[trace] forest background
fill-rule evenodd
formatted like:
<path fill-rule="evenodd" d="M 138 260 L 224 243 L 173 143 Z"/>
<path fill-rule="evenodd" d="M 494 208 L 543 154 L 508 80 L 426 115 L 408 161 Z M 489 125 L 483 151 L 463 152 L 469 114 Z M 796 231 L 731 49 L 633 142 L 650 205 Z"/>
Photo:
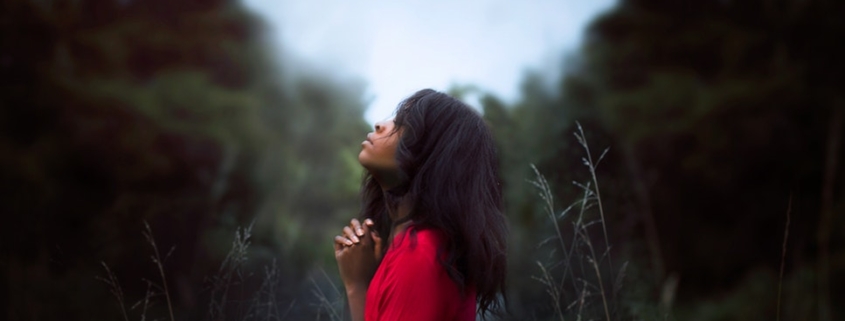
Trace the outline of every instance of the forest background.
<path fill-rule="evenodd" d="M 285 45 L 267 43 L 265 22 L 237 1 L 214 0 L 74 1 L 9 0 L 0 5 L 0 161 L 4 300 L 1 313 L 8 320 L 306 320 L 343 318 L 343 297 L 332 253 L 332 236 L 358 211 L 357 194 L 362 173 L 356 157 L 366 131 L 364 83 L 338 79 L 324 69 L 303 67 L 305 61 L 278 61 L 272 53 Z M 684 1 L 624 0 L 592 21 L 577 51 L 560 54 L 567 62 L 556 83 L 527 70 L 517 102 L 508 103 L 467 83 L 452 88 L 453 96 L 476 95 L 500 147 L 501 171 L 511 229 L 508 320 L 608 319 L 617 320 L 836 320 L 845 317 L 845 256 L 845 189 L 843 185 L 845 86 L 845 3 L 834 1 Z"/>

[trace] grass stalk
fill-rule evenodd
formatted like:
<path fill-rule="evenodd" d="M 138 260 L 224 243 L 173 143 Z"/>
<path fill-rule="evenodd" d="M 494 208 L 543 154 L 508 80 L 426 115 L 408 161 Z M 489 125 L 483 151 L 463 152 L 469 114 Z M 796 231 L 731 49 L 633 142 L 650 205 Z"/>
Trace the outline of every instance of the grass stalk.
<path fill-rule="evenodd" d="M 588 261 L 592 266 L 598 280 L 600 293 L 606 318 L 606 321 L 610 321 L 609 307 L 604 288 L 603 283 L 602 276 L 599 268 L 598 263 L 595 258 L 595 252 L 591 242 L 589 238 L 586 234 L 586 226 L 582 225 L 581 233 L 585 233 L 582 238 L 585 240 L 585 243 L 590 251 L 591 256 L 587 257 Z"/>
<path fill-rule="evenodd" d="M 150 305 L 150 299 L 152 298 L 153 294 L 153 289 L 152 291 L 153 286 L 152 282 L 148 281 L 146 281 L 147 285 L 147 290 L 146 290 L 144 299 L 141 300 L 136 303 L 132 308 L 133 309 L 140 304 L 143 303 L 142 309 L 141 312 L 141 321 L 146 321 L 146 314 Z"/>
<path fill-rule="evenodd" d="M 787 247 L 787 244 L 789 232 L 790 220 L 792 201 L 792 195 L 790 195 L 786 216 L 786 222 L 785 227 L 784 238 L 782 248 L 782 254 L 779 274 L 778 287 L 777 307 L 776 316 L 776 321 L 780 321 L 780 317 L 782 292 L 782 287 L 784 270 Z"/>
<path fill-rule="evenodd" d="M 610 149 L 605 149 L 598 158 L 593 158 L 582 127 L 578 123 L 578 129 L 574 134 L 587 155 L 581 159 L 590 172 L 590 179 L 583 184 L 576 182 L 572 182 L 583 190 L 583 196 L 560 213 L 555 214 L 553 196 L 549 184 L 536 167 L 531 165 L 537 179 L 529 182 L 539 189 L 539 195 L 545 203 L 544 210 L 555 230 L 555 235 L 541 242 L 541 245 L 554 238 L 558 239 L 563 255 L 564 272 L 558 287 L 549 267 L 537 261 L 542 274 L 538 277 L 531 277 L 543 284 L 552 300 L 554 310 L 560 320 L 564 320 L 564 311 L 572 308 L 577 305 L 577 320 L 594 318 L 597 316 L 583 315 L 588 302 L 588 294 L 595 285 L 588 281 L 588 275 L 595 275 L 601 298 L 605 321 L 611 321 L 611 306 L 605 284 L 613 288 L 614 299 L 621 285 L 627 263 L 620 268 L 618 276 L 613 273 L 614 268 L 610 253 L 610 245 L 606 219 L 600 194 L 597 173 L 597 167 Z M 580 210 L 578 216 L 572 219 L 573 229 L 571 248 L 567 249 L 559 221 L 566 218 L 566 214 L 579 204 Z M 598 256 L 589 234 L 589 226 L 601 222 L 606 249 Z M 569 276 L 576 294 L 575 300 L 564 308 L 561 303 L 568 300 L 562 290 Z M 602 271 L 602 261 L 606 255 L 609 267 L 611 283 L 606 283 Z M 594 206 L 598 206 L 599 218 L 595 220 L 589 220 L 585 217 L 587 210 Z M 573 255 L 580 266 L 580 271 L 576 271 L 572 264 Z M 583 288 L 578 288 L 578 283 L 583 283 Z M 620 282 L 612 282 L 615 278 Z"/>
<path fill-rule="evenodd" d="M 124 301 L 125 297 L 123 292 L 116 277 L 105 262 L 101 261 L 101 264 L 104 268 L 106 270 L 107 278 L 100 277 L 96 277 L 96 279 L 101 280 L 109 286 L 109 290 L 118 302 L 123 317 L 125 321 L 129 321 L 128 315 L 126 310 Z"/>
<path fill-rule="evenodd" d="M 169 292 L 163 265 L 166 260 L 172 253 L 175 248 L 173 246 L 164 259 L 161 258 L 160 253 L 158 249 L 150 227 L 148 223 L 144 221 L 145 226 L 146 230 L 145 229 L 144 235 L 150 245 L 152 246 L 154 253 L 151 257 L 152 260 L 157 267 L 162 281 L 163 293 L 166 299 L 166 300 L 171 321 L 175 321 L 172 304 Z"/>
<path fill-rule="evenodd" d="M 605 242 L 607 248 L 606 250 L 609 254 L 610 245 L 602 203 L 600 194 L 600 190 L 596 174 L 596 169 L 601 161 L 609 150 L 609 148 L 606 148 L 595 162 L 594 162 L 582 127 L 579 122 L 576 122 L 578 129 L 578 133 L 574 133 L 581 146 L 585 149 L 586 157 L 583 162 L 589 169 L 595 190 L 594 189 L 598 205 L 602 226 Z M 611 257 L 608 254 L 608 262 L 611 267 L 613 266 Z"/>
<path fill-rule="evenodd" d="M 326 294 L 319 285 L 313 277 L 309 279 L 313 285 L 312 294 L 318 299 L 319 303 L 319 308 L 326 311 L 328 313 L 330 320 L 335 321 L 343 321 L 343 316 L 337 311 L 339 310 L 343 311 L 343 308 L 337 309 L 334 307 L 338 304 L 330 300 Z M 340 293 L 338 289 L 325 273 L 325 271 L 321 270 L 328 281 L 331 285 L 336 297 L 340 297 Z"/>
<path fill-rule="evenodd" d="M 608 304 L 604 288 L 600 271 L 597 263 L 594 259 L 590 258 L 589 260 L 593 267 L 596 273 L 599 284 L 600 292 L 607 321 L 610 321 L 610 317 Z"/>
<path fill-rule="evenodd" d="M 251 244 L 251 234 L 254 222 L 247 227 L 236 229 L 231 248 L 218 269 L 218 272 L 211 279 L 211 298 L 209 302 L 209 313 L 212 319 L 226 319 L 225 313 L 229 295 L 229 291 L 233 283 L 237 281 L 242 283 L 244 278 L 241 269 L 243 265 L 247 260 L 248 249 Z M 236 276 L 239 279 L 235 280 Z"/>
<path fill-rule="evenodd" d="M 558 316 L 561 321 L 565 321 L 564 318 L 563 310 L 560 304 L 561 300 L 561 293 L 555 283 L 554 278 L 545 267 L 541 262 L 537 261 L 537 264 L 541 270 L 542 274 L 542 278 L 532 277 L 537 280 L 547 287 L 546 292 L 551 296 L 554 303 L 553 305 L 555 312 Z"/>
<path fill-rule="evenodd" d="M 529 182 L 539 190 L 539 195 L 544 201 L 546 206 L 545 210 L 548 217 L 554 226 L 556 237 L 560 244 L 561 249 L 564 255 L 564 276 L 561 280 L 561 289 L 565 281 L 565 276 L 569 273 L 571 280 L 575 279 L 574 275 L 569 267 L 569 263 L 571 262 L 571 253 L 573 252 L 576 239 L 573 239 L 572 246 L 569 250 L 566 249 L 564 238 L 561 232 L 561 229 L 558 223 L 558 219 L 563 219 L 566 215 L 577 203 L 573 203 L 558 215 L 555 214 L 553 197 L 550 186 L 545 178 L 533 164 L 530 164 L 536 176 L 535 180 Z M 574 282 L 573 283 L 573 289 L 577 292 Z"/>

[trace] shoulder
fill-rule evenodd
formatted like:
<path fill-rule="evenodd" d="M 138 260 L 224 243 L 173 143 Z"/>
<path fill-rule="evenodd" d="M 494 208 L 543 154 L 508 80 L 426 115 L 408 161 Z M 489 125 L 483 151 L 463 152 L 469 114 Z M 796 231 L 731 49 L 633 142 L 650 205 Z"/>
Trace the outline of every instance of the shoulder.
<path fill-rule="evenodd" d="M 442 237 L 441 232 L 435 229 L 427 228 L 412 227 L 408 234 L 416 237 L 417 243 L 428 247 L 435 246 L 439 246 L 442 241 Z"/>
<path fill-rule="evenodd" d="M 442 234 L 438 231 L 433 229 L 414 227 L 410 227 L 404 231 L 394 240 L 393 249 L 398 255 L 422 255 L 422 257 L 428 257 L 435 258 L 442 245 L 443 239 Z"/>
<path fill-rule="evenodd" d="M 435 230 L 416 227 L 410 227 L 395 237 L 380 266 L 384 274 L 387 279 L 399 278 L 412 276 L 416 279 L 427 278 L 437 278 L 446 272 L 441 263 L 443 254 L 441 246 L 441 235 Z"/>

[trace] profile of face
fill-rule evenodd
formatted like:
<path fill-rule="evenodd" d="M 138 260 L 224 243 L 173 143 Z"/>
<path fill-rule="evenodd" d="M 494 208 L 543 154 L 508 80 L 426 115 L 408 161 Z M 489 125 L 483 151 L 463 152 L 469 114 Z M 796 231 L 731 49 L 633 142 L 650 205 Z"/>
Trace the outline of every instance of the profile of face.
<path fill-rule="evenodd" d="M 401 131 L 396 131 L 394 120 L 388 120 L 377 122 L 374 127 L 374 131 L 368 134 L 366 139 L 362 144 L 362 148 L 358 156 L 360 164 L 372 174 L 380 179 L 386 179 L 397 176 L 399 170 L 396 158 L 396 151 L 401 135 Z"/>

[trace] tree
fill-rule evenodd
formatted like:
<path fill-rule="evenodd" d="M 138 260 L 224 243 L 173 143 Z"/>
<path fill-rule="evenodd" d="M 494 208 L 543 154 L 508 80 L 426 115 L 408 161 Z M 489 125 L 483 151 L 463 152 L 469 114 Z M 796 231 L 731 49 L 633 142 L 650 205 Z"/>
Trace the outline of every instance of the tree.
<path fill-rule="evenodd" d="M 106 287 L 95 280 L 103 260 L 124 284 L 127 303 L 143 298 L 147 286 L 140 279 L 154 277 L 153 264 L 148 260 L 149 247 L 141 236 L 144 221 L 149 221 L 161 251 L 176 248 L 165 266 L 179 318 L 196 319 L 204 317 L 203 292 L 204 278 L 214 273 L 237 227 L 257 220 L 250 268 L 259 273 L 269 260 L 281 257 L 287 291 L 279 298 L 285 302 L 310 293 L 302 280 L 319 258 L 307 247 L 318 239 L 330 239 L 316 222 L 354 215 L 358 173 L 348 165 L 367 126 L 363 119 L 362 86 L 353 80 L 340 80 L 300 67 L 304 62 L 279 60 L 265 41 L 265 25 L 237 1 L 37 1 L 15 0 L 2 4 L 3 37 L 0 41 L 0 95 L 2 203 L 0 210 L 7 216 L 3 235 L 11 257 L 3 267 L 10 279 L 9 319 L 115 319 L 119 310 L 99 302 L 111 302 Z M 160 315 L 161 304 L 149 312 Z"/>

